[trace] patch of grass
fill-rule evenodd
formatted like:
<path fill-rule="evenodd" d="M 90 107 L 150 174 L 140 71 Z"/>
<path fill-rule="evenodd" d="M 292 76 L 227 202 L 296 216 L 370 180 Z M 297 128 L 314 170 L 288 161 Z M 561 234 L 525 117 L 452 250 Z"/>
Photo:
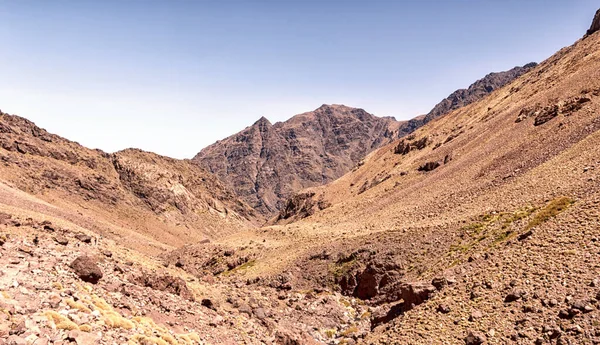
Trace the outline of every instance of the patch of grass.
<path fill-rule="evenodd" d="M 533 218 L 527 225 L 524 230 L 524 232 L 543 223 L 554 217 L 566 209 L 576 201 L 571 198 L 562 196 L 564 197 L 559 197 L 551 201 L 542 209 L 537 212 Z"/>
<path fill-rule="evenodd" d="M 161 339 L 162 339 L 171 345 L 178 345 L 178 343 L 173 336 L 167 333 L 165 333 L 161 335 Z"/>
<path fill-rule="evenodd" d="M 337 332 L 335 329 L 329 329 L 325 331 L 325 334 L 328 338 L 333 339 L 335 336 Z"/>
<path fill-rule="evenodd" d="M 115 312 L 107 312 L 103 313 L 104 318 L 103 320 L 106 326 L 110 328 L 119 328 L 129 330 L 134 328 L 134 324 L 131 321 L 124 318 L 122 316 Z"/>
<path fill-rule="evenodd" d="M 90 325 L 86 324 L 79 326 L 79 330 L 84 332 L 88 332 L 88 333 L 92 331 L 92 327 Z"/>
<path fill-rule="evenodd" d="M 349 327 L 342 332 L 341 331 L 341 336 L 348 337 L 352 335 L 353 334 L 357 333 L 359 330 L 357 326 L 355 325 L 353 325 Z"/>
<path fill-rule="evenodd" d="M 332 275 L 336 278 L 340 278 L 348 273 L 354 267 L 357 262 L 356 258 L 352 259 L 352 260 L 344 262 L 340 264 L 331 264 L 329 270 Z"/>
<path fill-rule="evenodd" d="M 194 333 L 187 333 L 189 334 L 178 335 L 179 340 L 185 343 L 186 344 L 191 344 L 189 345 L 201 343 L 200 342 L 200 338 L 198 334 Z"/>
<path fill-rule="evenodd" d="M 468 251 L 472 247 L 471 243 L 467 243 L 469 244 L 452 244 L 450 247 L 450 251 L 453 252 L 459 252 L 464 253 Z"/>
<path fill-rule="evenodd" d="M 504 231 L 499 234 L 496 237 L 492 243 L 492 246 L 496 245 L 502 242 L 511 237 L 515 233 L 512 231 Z"/>
<path fill-rule="evenodd" d="M 54 323 L 54 324 L 57 329 L 68 330 L 79 330 L 79 329 L 78 325 L 73 322 L 66 317 L 56 312 L 52 311 L 46 311 L 45 314 L 49 321 Z"/>
<path fill-rule="evenodd" d="M 60 291 L 64 290 L 63 285 L 59 282 L 53 282 L 52 285 L 53 288 Z"/>
<path fill-rule="evenodd" d="M 516 211 L 512 213 L 509 217 L 505 218 L 502 225 L 502 229 L 506 229 L 507 228 L 513 223 L 525 218 L 529 217 L 536 209 L 535 207 L 526 207 L 524 208 Z"/>
<path fill-rule="evenodd" d="M 95 307 L 101 311 L 111 311 L 113 310 L 111 306 L 103 299 L 99 297 L 94 295 L 93 297 L 92 295 L 92 300 Z"/>
<path fill-rule="evenodd" d="M 256 264 L 256 260 L 249 260 L 249 261 L 230 270 L 225 271 L 221 273 L 221 275 L 226 276 L 228 276 L 235 273 L 246 270 L 255 266 Z"/>
<path fill-rule="evenodd" d="M 136 325 L 137 323 L 138 328 L 151 332 L 155 330 L 161 333 L 165 333 L 169 331 L 168 330 L 164 328 L 162 328 L 157 325 L 156 324 L 153 319 L 147 317 L 143 317 L 137 316 L 132 318 L 132 320 Z"/>
<path fill-rule="evenodd" d="M 79 310 L 79 311 L 87 313 L 91 313 L 92 311 L 82 303 L 74 301 L 73 299 L 68 299 L 66 300 L 67 306 L 68 304 L 70 308 Z"/>
<path fill-rule="evenodd" d="M 136 334 L 130 338 L 130 341 L 132 341 L 137 344 L 144 345 L 169 345 L 166 341 L 160 338 L 154 337 L 149 337 L 144 335 L 138 334 Z"/>

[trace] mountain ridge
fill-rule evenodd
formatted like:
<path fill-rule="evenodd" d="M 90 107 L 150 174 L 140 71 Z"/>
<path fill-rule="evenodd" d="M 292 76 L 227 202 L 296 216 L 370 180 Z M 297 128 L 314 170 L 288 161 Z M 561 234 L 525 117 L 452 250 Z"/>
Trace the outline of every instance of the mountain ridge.
<path fill-rule="evenodd" d="M 281 206 L 281 202 L 295 190 L 328 182 L 338 177 L 360 161 L 363 156 L 391 136 L 398 122 L 391 118 L 378 118 L 358 108 L 353 108 L 342 105 L 323 105 L 313 111 L 296 115 L 286 121 L 273 124 L 263 117 L 242 131 L 205 148 L 195 156 L 192 160 L 214 173 L 236 190 L 242 199 L 266 215 L 276 212 Z"/>

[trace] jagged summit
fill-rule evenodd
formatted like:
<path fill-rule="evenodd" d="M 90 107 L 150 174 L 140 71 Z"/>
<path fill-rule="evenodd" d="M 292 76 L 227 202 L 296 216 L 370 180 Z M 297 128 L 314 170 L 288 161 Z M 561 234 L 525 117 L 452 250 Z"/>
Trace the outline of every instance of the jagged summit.
<path fill-rule="evenodd" d="M 262 116 L 251 126 L 272 126 L 272 124 L 266 117 Z"/>
<path fill-rule="evenodd" d="M 271 126 L 266 119 L 262 118 L 253 125 L 230 137 L 220 141 L 204 149 L 193 158 L 194 161 L 217 175 L 228 184 L 247 202 L 265 215 L 270 216 L 281 208 L 284 200 L 297 190 L 330 182 L 344 174 L 370 152 L 390 140 L 399 123 L 392 118 L 379 118 L 360 109 L 338 104 L 324 104 L 313 111 L 297 115 L 284 122 Z"/>

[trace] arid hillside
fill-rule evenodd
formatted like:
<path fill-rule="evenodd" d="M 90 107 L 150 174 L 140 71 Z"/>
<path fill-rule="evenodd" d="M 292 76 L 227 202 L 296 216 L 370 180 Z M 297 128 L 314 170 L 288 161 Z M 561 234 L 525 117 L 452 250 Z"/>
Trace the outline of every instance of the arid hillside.
<path fill-rule="evenodd" d="M 138 150 L 126 150 L 112 154 L 90 149 L 47 132 L 26 119 L 6 114 L 0 114 L 0 196 L 3 208 L 37 212 L 64 219 L 108 236 L 123 237 L 133 245 L 146 245 L 144 241 L 138 241 L 138 236 L 148 237 L 163 245 L 177 246 L 193 241 L 223 236 L 252 225 L 254 211 L 238 199 L 212 175 L 191 162 L 177 160 Z"/>
<path fill-rule="evenodd" d="M 425 115 L 414 118 L 400 125 L 399 130 L 399 137 L 405 136 L 434 119 L 444 115 L 452 111 L 475 102 L 479 101 L 487 96 L 495 90 L 502 87 L 530 70 L 538 64 L 532 62 L 522 66 L 517 66 L 507 71 L 497 72 L 493 72 L 478 80 L 465 89 L 460 89 L 455 91 L 446 98 L 439 102 L 430 112 Z"/>
<path fill-rule="evenodd" d="M 238 265 L 222 268 L 209 258 L 221 252 L 206 245 L 189 246 L 171 257 L 172 262 L 200 277 L 218 272 L 232 282 L 243 278 L 253 285 L 329 292 L 348 297 L 350 305 L 361 302 L 369 308 L 351 324 L 338 325 L 331 333 L 331 342 L 392 344 L 578 344 L 599 342 L 596 330 L 600 268 L 593 259 L 599 250 L 598 175 L 600 132 L 600 35 L 595 33 L 563 49 L 533 69 L 483 99 L 434 120 L 408 136 L 372 152 L 349 173 L 326 186 L 307 189 L 293 196 L 269 227 L 233 235 L 225 242 Z"/>
<path fill-rule="evenodd" d="M 277 267 L 290 273 L 298 286 L 328 288 L 362 300 L 371 306 L 371 331 L 357 331 L 359 342 L 387 344 L 479 344 L 524 343 L 580 344 L 600 341 L 596 332 L 599 266 L 593 259 L 597 254 L 600 225 L 598 221 L 598 165 L 600 161 L 600 35 L 596 32 L 563 49 L 530 71 L 483 99 L 430 122 L 410 135 L 370 154 L 349 173 L 326 186 L 308 189 L 291 198 L 272 226 L 264 228 L 257 236 L 276 246 L 277 258 L 268 255 L 258 256 L 247 275 L 260 275 Z M 347 333 L 341 329 L 338 335 L 342 341 Z"/>
<path fill-rule="evenodd" d="M 107 155 L 47 133 L 21 117 L 0 115 L 0 340 L 10 344 L 126 344 L 134 345 L 251 344 L 465 344 L 600 344 L 600 263 L 600 92 L 600 37 L 596 18 L 587 35 L 482 99 L 438 117 L 407 136 L 373 150 L 336 181 L 296 192 L 267 226 L 254 227 L 251 208 L 238 200 L 209 173 L 191 162 L 170 159 L 134 149 Z M 275 126 L 262 119 L 237 137 L 236 154 L 248 158 L 240 168 L 257 172 L 266 157 L 280 153 L 266 149 L 262 142 L 282 142 Z M 293 118 L 295 129 L 316 130 L 302 124 L 325 118 L 370 117 L 362 111 L 340 106 L 328 106 Z"/>
<path fill-rule="evenodd" d="M 233 188 L 242 199 L 261 213 L 269 217 L 281 208 L 283 202 L 294 192 L 304 188 L 321 185 L 332 181 L 345 173 L 367 154 L 384 143 L 388 142 L 399 123 L 392 118 L 379 118 L 359 109 L 338 105 L 324 105 L 313 111 L 297 115 L 286 121 L 273 124 L 263 117 L 251 126 L 240 132 L 203 149 L 193 160 L 220 178 Z"/>
<path fill-rule="evenodd" d="M 217 176 L 234 190 L 246 202 L 264 216 L 271 217 L 284 207 L 284 203 L 293 193 L 305 188 L 320 186 L 330 182 L 344 175 L 369 153 L 397 138 L 406 136 L 430 121 L 451 111 L 485 98 L 489 94 L 530 70 L 537 64 L 532 63 L 506 71 L 491 73 L 464 89 L 457 90 L 434 107 L 428 114 L 416 117 L 408 121 L 397 121 L 392 118 L 379 118 L 359 109 L 338 105 L 325 105 L 311 112 L 297 115 L 284 122 L 273 124 L 263 117 L 245 130 L 209 146 L 196 155 L 193 160 Z"/>

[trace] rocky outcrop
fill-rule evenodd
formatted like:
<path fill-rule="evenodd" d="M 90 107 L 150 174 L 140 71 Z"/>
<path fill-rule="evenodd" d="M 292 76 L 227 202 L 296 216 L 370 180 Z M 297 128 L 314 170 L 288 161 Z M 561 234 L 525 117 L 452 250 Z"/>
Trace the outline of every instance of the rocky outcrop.
<path fill-rule="evenodd" d="M 399 123 L 392 118 L 380 118 L 372 115 L 363 110 L 340 105 L 324 105 L 313 111 L 295 116 L 284 122 L 273 124 L 263 117 L 251 126 L 236 134 L 204 149 L 194 157 L 194 161 L 219 177 L 233 188 L 241 198 L 264 215 L 271 215 L 286 206 L 285 202 L 294 192 L 309 187 L 318 186 L 330 182 L 346 173 L 353 167 L 367 154 L 382 145 L 388 143 Z"/>
<path fill-rule="evenodd" d="M 148 272 L 143 272 L 142 274 L 132 279 L 134 283 L 138 284 L 142 286 L 151 288 L 155 290 L 168 292 L 173 294 L 178 295 L 187 300 L 194 301 L 195 299 L 193 294 L 183 279 L 178 277 L 174 277 L 168 274 L 155 274 Z"/>
<path fill-rule="evenodd" d="M 600 30 L 600 8 L 596 13 L 593 20 L 591 25 L 586 34 L 589 35 L 590 35 Z"/>
<path fill-rule="evenodd" d="M 269 224 L 281 224 L 309 217 L 317 211 L 325 209 L 331 205 L 321 198 L 315 198 L 315 192 L 307 192 L 302 192 L 295 195 L 288 199 L 284 207 L 280 211 L 277 217 L 269 221 Z"/>

